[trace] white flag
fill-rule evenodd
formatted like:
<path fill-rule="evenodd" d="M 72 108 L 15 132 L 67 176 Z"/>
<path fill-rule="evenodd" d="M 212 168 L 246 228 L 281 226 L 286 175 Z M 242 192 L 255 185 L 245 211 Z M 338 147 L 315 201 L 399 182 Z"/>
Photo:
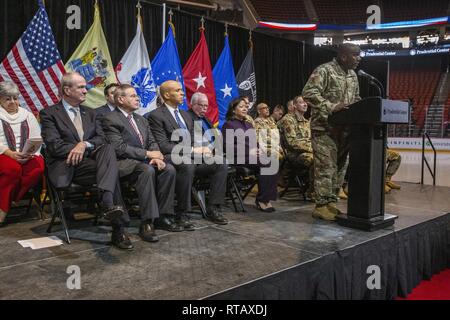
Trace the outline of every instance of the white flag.
<path fill-rule="evenodd" d="M 140 98 L 141 106 L 136 112 L 142 115 L 156 108 L 156 88 L 153 76 L 149 57 L 139 18 L 138 18 L 136 35 L 122 58 L 116 68 L 116 73 L 118 81 L 122 84 L 130 84 L 135 88 Z"/>

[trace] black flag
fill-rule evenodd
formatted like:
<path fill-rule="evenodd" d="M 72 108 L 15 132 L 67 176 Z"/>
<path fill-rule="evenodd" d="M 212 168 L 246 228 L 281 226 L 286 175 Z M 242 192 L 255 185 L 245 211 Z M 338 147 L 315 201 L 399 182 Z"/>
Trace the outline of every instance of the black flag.
<path fill-rule="evenodd" d="M 250 101 L 250 110 L 256 102 L 257 97 L 255 71 L 253 61 L 252 53 L 252 49 L 250 48 L 237 74 L 236 78 L 236 82 L 238 86 L 240 96 L 243 95 L 248 96 Z"/>

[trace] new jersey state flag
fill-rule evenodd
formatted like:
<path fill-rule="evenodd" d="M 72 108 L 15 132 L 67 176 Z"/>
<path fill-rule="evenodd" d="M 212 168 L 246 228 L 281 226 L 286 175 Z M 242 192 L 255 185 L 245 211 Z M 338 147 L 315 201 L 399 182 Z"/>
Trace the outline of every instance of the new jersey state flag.
<path fill-rule="evenodd" d="M 152 68 L 153 72 L 153 78 L 155 82 L 158 87 L 164 82 L 168 80 L 174 80 L 179 82 L 183 88 L 183 92 L 186 92 L 184 84 L 183 76 L 174 33 L 174 27 L 171 23 L 165 40 L 161 47 L 153 59 L 151 63 Z M 183 108 L 181 109 L 187 110 L 187 103 L 185 97 L 183 104 L 178 107 Z"/>
<path fill-rule="evenodd" d="M 75 71 L 81 74 L 86 80 L 88 93 L 85 105 L 94 108 L 99 106 L 105 104 L 104 89 L 108 84 L 117 82 L 105 36 L 102 28 L 99 8 L 96 2 L 95 7 L 94 22 L 79 45 L 66 64 L 65 67 L 68 72 Z"/>
<path fill-rule="evenodd" d="M 116 74 L 118 81 L 122 84 L 129 84 L 133 86 L 140 98 L 141 107 L 136 112 L 142 115 L 156 108 L 156 87 L 153 79 L 152 70 L 146 44 L 142 30 L 140 19 L 140 17 L 138 17 L 136 34 L 129 47 L 120 61 L 116 68 Z"/>
<path fill-rule="evenodd" d="M 199 43 L 192 53 L 183 69 L 183 74 L 185 83 L 187 100 L 189 105 L 191 96 L 196 92 L 201 92 L 207 95 L 209 104 L 206 116 L 215 126 L 218 122 L 218 110 L 213 79 L 209 54 L 207 45 L 203 29 L 201 29 L 201 34 Z"/>
<path fill-rule="evenodd" d="M 238 88 L 236 82 L 231 54 L 228 39 L 228 35 L 225 35 L 224 47 L 220 56 L 213 70 L 213 74 L 215 89 L 217 105 L 218 105 L 219 119 L 219 127 L 220 129 L 225 121 L 225 118 L 228 108 L 230 102 L 239 95 Z"/>

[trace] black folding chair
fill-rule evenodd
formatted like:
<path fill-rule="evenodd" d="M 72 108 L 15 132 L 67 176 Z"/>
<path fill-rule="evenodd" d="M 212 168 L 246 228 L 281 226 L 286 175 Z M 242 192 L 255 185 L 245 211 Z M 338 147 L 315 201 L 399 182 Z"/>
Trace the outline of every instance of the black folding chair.
<path fill-rule="evenodd" d="M 280 166 L 280 172 L 282 172 L 285 168 L 288 172 L 287 176 L 288 178 L 285 185 L 284 189 L 279 193 L 279 198 L 282 198 L 288 191 L 292 187 L 297 188 L 304 201 L 307 201 L 306 192 L 308 188 L 309 178 L 309 168 L 303 167 L 299 167 L 297 163 L 294 162 L 289 158 L 287 148 L 287 143 L 285 139 L 284 132 L 283 130 L 280 130 L 280 139 L 282 151 L 285 155 Z"/>
<path fill-rule="evenodd" d="M 84 186 L 72 183 L 70 186 L 63 188 L 57 188 L 54 186 L 49 178 L 49 174 L 48 167 L 46 162 L 44 174 L 46 181 L 48 196 L 50 200 L 50 204 L 52 216 L 50 223 L 47 230 L 47 233 L 51 233 L 57 217 L 60 219 L 67 243 L 71 244 L 66 217 L 64 212 L 63 203 L 65 201 L 69 201 L 86 200 L 86 197 L 98 207 L 98 197 L 99 191 L 95 185 Z M 41 152 L 45 159 L 48 158 L 46 153 L 45 146 L 42 146 Z M 96 213 L 94 223 L 97 224 L 98 216 Z"/>
<path fill-rule="evenodd" d="M 228 198 L 232 201 L 235 212 L 246 212 L 240 192 L 235 181 L 236 177 L 236 168 L 229 166 L 228 169 L 226 194 Z M 209 185 L 210 181 L 208 177 L 195 177 L 194 182 L 192 188 L 192 194 L 193 198 L 196 203 L 200 208 L 203 217 L 206 219 L 207 215 L 206 204 L 206 198 L 209 191 Z M 239 211 L 235 202 L 239 202 L 240 209 Z"/>

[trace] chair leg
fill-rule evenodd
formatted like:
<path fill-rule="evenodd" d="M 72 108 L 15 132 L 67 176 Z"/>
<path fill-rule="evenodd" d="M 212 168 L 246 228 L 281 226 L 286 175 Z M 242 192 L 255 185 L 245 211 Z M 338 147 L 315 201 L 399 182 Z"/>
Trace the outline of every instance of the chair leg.
<path fill-rule="evenodd" d="M 29 213 L 30 212 L 33 200 L 33 197 L 31 197 L 28 204 L 26 213 L 27 217 Z"/>
<path fill-rule="evenodd" d="M 242 209 L 242 212 L 246 212 L 247 211 L 244 206 L 243 201 L 243 200 L 235 182 L 234 178 L 230 178 L 230 182 L 234 191 L 234 192 L 236 195 L 240 205 Z"/>
<path fill-rule="evenodd" d="M 285 187 L 284 188 L 281 192 L 279 196 L 281 198 L 286 194 L 289 189 L 289 180 L 288 180 Z"/>
<path fill-rule="evenodd" d="M 49 198 L 49 193 L 48 189 L 46 190 L 45 191 L 44 196 L 41 202 L 40 203 L 40 210 L 43 211 L 45 204 L 45 203 Z"/>
<path fill-rule="evenodd" d="M 203 218 L 207 218 L 206 204 L 204 191 L 199 191 L 194 187 L 192 187 L 192 194 L 195 200 L 200 207 L 202 214 Z"/>
<path fill-rule="evenodd" d="M 305 186 L 306 186 L 299 177 L 298 175 L 295 175 L 295 180 L 297 184 L 299 187 L 299 191 L 301 196 L 303 196 L 303 201 L 307 201 L 306 192 Z"/>
<path fill-rule="evenodd" d="M 246 200 L 245 199 L 257 183 L 257 180 L 255 180 L 251 185 L 242 198 L 242 200 Z"/>
<path fill-rule="evenodd" d="M 230 189 L 232 188 L 229 178 L 228 179 L 227 190 L 227 194 L 231 200 L 234 208 L 235 213 L 236 212 L 238 212 L 238 211 L 235 200 L 234 190 Z"/>
<path fill-rule="evenodd" d="M 50 195 L 52 211 L 53 215 L 51 221 L 47 230 L 47 233 L 50 233 L 55 221 L 57 215 L 59 215 L 65 235 L 67 243 L 69 244 L 71 243 L 67 225 L 62 205 L 57 191 L 55 190 L 50 190 Z"/>

